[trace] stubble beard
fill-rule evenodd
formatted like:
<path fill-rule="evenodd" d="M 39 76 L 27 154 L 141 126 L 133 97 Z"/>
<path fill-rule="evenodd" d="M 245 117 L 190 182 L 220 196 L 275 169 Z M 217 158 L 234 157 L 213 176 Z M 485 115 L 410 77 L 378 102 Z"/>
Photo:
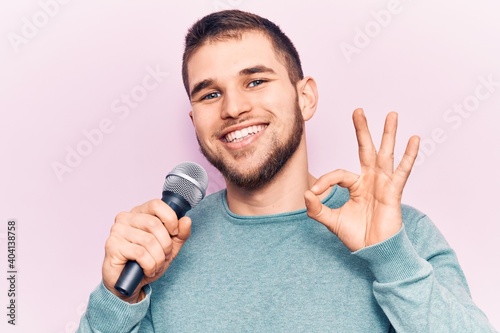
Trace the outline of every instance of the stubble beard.
<path fill-rule="evenodd" d="M 253 190 L 259 189 L 273 181 L 274 177 L 279 173 L 293 155 L 300 144 L 304 129 L 304 125 L 302 115 L 298 104 L 296 102 L 293 128 L 285 142 L 278 139 L 279 133 L 274 133 L 273 141 L 265 157 L 259 165 L 252 169 L 244 172 L 239 172 L 237 168 L 232 166 L 230 163 L 226 163 L 222 157 L 210 153 L 197 137 L 201 153 L 204 155 L 208 162 L 218 169 L 226 180 L 238 187 Z M 254 151 L 250 151 L 242 154 L 250 154 Z"/>

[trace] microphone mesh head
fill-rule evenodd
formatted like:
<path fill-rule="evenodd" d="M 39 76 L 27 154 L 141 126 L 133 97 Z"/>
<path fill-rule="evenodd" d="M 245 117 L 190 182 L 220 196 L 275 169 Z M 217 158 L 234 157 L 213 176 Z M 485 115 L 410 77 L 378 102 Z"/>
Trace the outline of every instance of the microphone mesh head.
<path fill-rule="evenodd" d="M 186 162 L 176 166 L 166 177 L 165 182 L 163 187 L 163 191 L 170 191 L 182 196 L 190 204 L 191 208 L 197 205 L 205 195 L 208 184 L 208 176 L 205 170 L 199 165 L 193 162 Z"/>

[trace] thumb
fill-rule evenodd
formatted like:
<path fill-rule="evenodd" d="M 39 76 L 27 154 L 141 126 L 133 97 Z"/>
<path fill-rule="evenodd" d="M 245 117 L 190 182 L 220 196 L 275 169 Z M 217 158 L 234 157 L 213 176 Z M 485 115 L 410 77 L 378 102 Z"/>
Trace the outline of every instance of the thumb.
<path fill-rule="evenodd" d="M 320 198 L 311 191 L 307 189 L 304 195 L 307 212 L 308 216 L 326 226 L 331 232 L 335 233 L 338 216 L 338 213 L 336 209 L 331 209 L 321 203 Z"/>
<path fill-rule="evenodd" d="M 178 233 L 176 236 L 172 237 L 172 252 L 173 258 L 175 258 L 179 252 L 182 247 L 189 237 L 191 232 L 191 227 L 192 221 L 190 217 L 184 216 L 179 220 L 178 227 Z"/>

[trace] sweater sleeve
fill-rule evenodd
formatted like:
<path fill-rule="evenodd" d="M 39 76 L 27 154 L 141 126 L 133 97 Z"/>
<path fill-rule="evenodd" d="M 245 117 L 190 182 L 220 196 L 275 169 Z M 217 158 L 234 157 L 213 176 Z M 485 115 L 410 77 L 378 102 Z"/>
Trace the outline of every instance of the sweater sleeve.
<path fill-rule="evenodd" d="M 151 288 L 148 284 L 144 289 L 146 296 L 141 302 L 134 304 L 130 304 L 121 300 L 107 289 L 102 283 L 91 293 L 86 311 L 81 319 L 79 327 L 76 333 L 129 333 L 152 332 L 151 323 L 146 319 L 151 297 Z"/>
<path fill-rule="evenodd" d="M 422 215 L 414 224 L 406 225 L 395 235 L 382 243 L 354 252 L 354 255 L 361 257 L 367 262 L 374 275 L 373 291 L 376 299 L 397 332 L 438 332 L 469 333 L 496 332 L 484 314 L 473 302 L 464 275 L 454 252 L 449 246 L 444 238 L 427 216 Z M 407 234 L 411 234 L 412 241 Z"/>

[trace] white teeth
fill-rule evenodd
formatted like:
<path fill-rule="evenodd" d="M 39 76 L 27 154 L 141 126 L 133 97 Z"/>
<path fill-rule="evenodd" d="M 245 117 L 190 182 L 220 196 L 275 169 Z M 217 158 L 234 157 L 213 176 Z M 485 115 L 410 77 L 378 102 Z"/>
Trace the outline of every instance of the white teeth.
<path fill-rule="evenodd" d="M 225 137 L 225 141 L 228 142 L 238 142 L 249 136 L 257 133 L 264 129 L 267 125 L 254 125 L 227 134 Z"/>

